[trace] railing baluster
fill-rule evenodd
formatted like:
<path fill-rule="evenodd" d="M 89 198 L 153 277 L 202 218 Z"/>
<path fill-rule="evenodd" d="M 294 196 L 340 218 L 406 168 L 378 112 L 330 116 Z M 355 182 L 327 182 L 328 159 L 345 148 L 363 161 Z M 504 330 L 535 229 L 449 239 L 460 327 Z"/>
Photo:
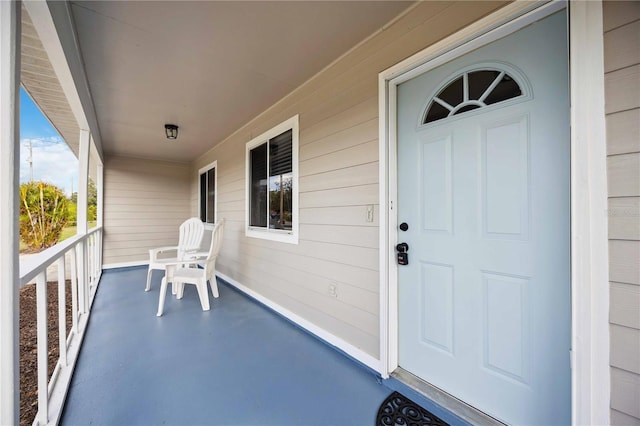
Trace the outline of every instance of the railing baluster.
<path fill-rule="evenodd" d="M 68 251 L 70 258 L 70 270 L 71 280 L 72 302 L 72 332 L 77 335 L 78 331 L 78 311 L 79 313 L 78 301 L 77 264 L 76 250 L 73 249 Z"/>
<path fill-rule="evenodd" d="M 88 313 L 90 309 L 90 292 L 91 292 L 89 275 L 90 271 L 89 258 L 89 237 L 82 243 L 83 249 L 84 263 L 83 268 L 84 266 L 84 314 Z"/>
<path fill-rule="evenodd" d="M 66 328 L 66 282 L 65 259 L 65 255 L 63 255 L 57 260 L 58 268 L 58 310 L 59 332 L 59 362 L 62 368 L 67 366 Z"/>
<path fill-rule="evenodd" d="M 95 241 L 95 234 L 92 234 L 89 238 L 88 254 L 90 261 L 89 271 L 90 275 L 90 286 L 92 290 L 95 285 L 95 257 L 94 253 Z"/>
<path fill-rule="evenodd" d="M 86 263 L 85 246 L 84 241 L 78 243 L 76 247 L 77 255 L 78 277 L 78 303 L 79 313 L 83 314 L 87 312 L 87 308 L 85 295 L 86 291 Z"/>
<path fill-rule="evenodd" d="M 47 317 L 48 305 L 47 294 L 46 269 L 36 276 L 36 300 L 37 322 L 37 361 L 38 405 L 38 423 L 44 425 L 48 423 L 48 357 L 47 326 Z"/>

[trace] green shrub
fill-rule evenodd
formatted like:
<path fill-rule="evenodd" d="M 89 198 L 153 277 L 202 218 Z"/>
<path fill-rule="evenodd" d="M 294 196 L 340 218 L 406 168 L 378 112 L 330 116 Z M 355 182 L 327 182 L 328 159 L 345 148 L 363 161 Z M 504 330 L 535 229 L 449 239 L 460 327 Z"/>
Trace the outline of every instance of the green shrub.
<path fill-rule="evenodd" d="M 68 204 L 67 208 L 68 214 L 68 220 L 67 225 L 70 226 L 76 226 L 77 222 L 77 204 L 72 201 L 69 201 Z"/>
<path fill-rule="evenodd" d="M 87 208 L 87 220 L 90 222 L 96 221 L 97 217 L 97 206 L 92 204 L 89 204 Z"/>
<path fill-rule="evenodd" d="M 68 210 L 69 201 L 59 187 L 43 182 L 30 182 L 20 185 L 20 236 L 30 249 L 39 250 L 53 246 L 58 242 L 60 235 L 68 220 L 69 215 Z"/>

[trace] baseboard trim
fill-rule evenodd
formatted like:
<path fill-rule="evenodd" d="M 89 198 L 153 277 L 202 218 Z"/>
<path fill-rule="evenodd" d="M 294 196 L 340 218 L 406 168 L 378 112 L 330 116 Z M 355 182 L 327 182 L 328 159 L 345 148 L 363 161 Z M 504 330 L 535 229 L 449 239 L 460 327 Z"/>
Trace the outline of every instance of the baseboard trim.
<path fill-rule="evenodd" d="M 116 263 L 104 264 L 102 265 L 102 269 L 111 269 L 122 268 L 140 266 L 146 266 L 149 264 L 148 260 L 139 260 L 141 261 L 124 262 Z"/>
<path fill-rule="evenodd" d="M 296 314 L 245 286 L 234 279 L 220 272 L 216 272 L 217 276 L 248 296 L 279 314 L 293 323 L 319 338 L 326 343 L 344 353 L 378 373 L 381 373 L 381 365 L 379 360 L 361 350 L 340 338 L 321 328 Z"/>

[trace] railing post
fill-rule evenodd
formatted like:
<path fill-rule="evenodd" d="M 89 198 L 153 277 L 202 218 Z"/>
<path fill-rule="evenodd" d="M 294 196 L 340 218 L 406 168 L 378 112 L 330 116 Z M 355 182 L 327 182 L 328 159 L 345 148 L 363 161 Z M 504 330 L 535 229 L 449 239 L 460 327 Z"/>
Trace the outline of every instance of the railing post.
<path fill-rule="evenodd" d="M 19 424 L 19 347 L 18 343 L 19 329 L 19 313 L 18 210 L 19 132 L 19 100 L 21 25 L 21 1 L 0 1 L 0 184 L 0 274 L 0 424 Z"/>
<path fill-rule="evenodd" d="M 59 333 L 59 360 L 61 367 L 67 367 L 67 353 L 66 338 L 67 334 L 66 329 L 66 296 L 65 263 L 65 254 L 57 261 L 58 273 L 58 311 Z"/>
<path fill-rule="evenodd" d="M 36 302 L 37 324 L 37 372 L 38 394 L 38 423 L 42 425 L 48 424 L 48 350 L 47 334 L 48 307 L 47 292 L 46 271 L 44 271 L 36 277 Z"/>

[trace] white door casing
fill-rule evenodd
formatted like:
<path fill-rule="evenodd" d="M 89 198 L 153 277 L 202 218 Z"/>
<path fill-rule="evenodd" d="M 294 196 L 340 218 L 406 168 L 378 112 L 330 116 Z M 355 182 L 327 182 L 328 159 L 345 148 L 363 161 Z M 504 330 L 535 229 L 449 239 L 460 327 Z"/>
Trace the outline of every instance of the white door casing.
<path fill-rule="evenodd" d="M 510 423 L 569 423 L 571 402 L 569 359 L 570 333 L 570 251 L 569 118 L 566 37 L 566 14 L 559 13 L 399 85 L 398 93 L 398 222 L 408 222 L 409 230 L 398 235 L 399 240 L 408 242 L 410 264 L 398 268 L 399 340 L 399 364 L 403 368 L 497 418 Z M 503 70 L 521 84 L 523 96 L 424 125 L 421 120 L 430 101 L 451 78 L 469 71 L 488 68 Z"/>

